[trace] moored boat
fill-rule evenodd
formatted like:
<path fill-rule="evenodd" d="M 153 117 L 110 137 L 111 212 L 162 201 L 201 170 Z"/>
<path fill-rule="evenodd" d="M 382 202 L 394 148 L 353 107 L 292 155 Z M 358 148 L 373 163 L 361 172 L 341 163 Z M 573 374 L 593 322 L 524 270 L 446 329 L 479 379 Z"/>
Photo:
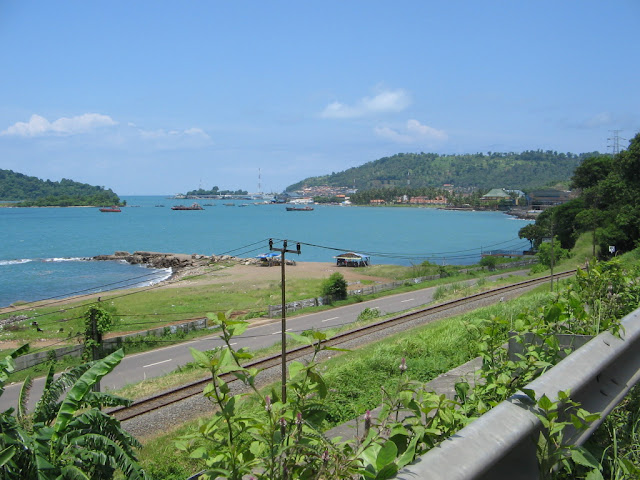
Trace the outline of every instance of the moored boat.
<path fill-rule="evenodd" d="M 102 212 L 121 212 L 121 209 L 117 206 L 113 206 L 109 207 L 103 207 L 99 209 L 101 213 Z"/>
<path fill-rule="evenodd" d="M 286 210 L 289 211 L 310 211 L 314 210 L 314 208 L 309 206 L 301 207 L 295 207 L 291 206 L 293 207 L 286 207 Z"/>
<path fill-rule="evenodd" d="M 173 210 L 204 210 L 202 206 L 201 207 L 198 203 L 194 203 L 190 206 L 181 205 L 177 205 L 170 208 Z"/>

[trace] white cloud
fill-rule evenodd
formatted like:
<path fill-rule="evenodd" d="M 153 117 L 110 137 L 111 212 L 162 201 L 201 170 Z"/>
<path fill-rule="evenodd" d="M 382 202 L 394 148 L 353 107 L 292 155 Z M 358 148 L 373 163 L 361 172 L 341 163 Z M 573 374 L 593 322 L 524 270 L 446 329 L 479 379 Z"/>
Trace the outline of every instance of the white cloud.
<path fill-rule="evenodd" d="M 70 143 L 64 142 L 65 147 L 73 146 L 86 140 L 79 134 L 94 134 L 90 140 L 93 147 L 120 148 L 138 148 L 163 150 L 181 148 L 198 148 L 212 144 L 211 138 L 203 129 L 196 127 L 181 129 L 174 128 L 166 129 L 162 128 L 154 129 L 144 128 L 132 122 L 124 122 L 120 125 L 109 116 L 95 113 L 87 113 L 82 115 L 71 117 L 62 117 L 52 122 L 40 115 L 33 114 L 28 122 L 17 122 L 6 129 L 0 132 L 0 136 L 10 137 L 37 138 L 45 138 L 58 137 L 73 138 Z"/>
<path fill-rule="evenodd" d="M 613 124 L 613 120 L 611 114 L 608 112 L 601 112 L 585 120 L 581 125 L 582 128 L 597 128 Z"/>
<path fill-rule="evenodd" d="M 138 133 L 143 139 L 156 140 L 179 139 L 189 139 L 187 138 L 195 139 L 210 140 L 210 136 L 200 128 L 193 127 L 183 130 L 166 130 L 162 129 L 152 130 L 148 130 L 138 129 Z"/>
<path fill-rule="evenodd" d="M 85 114 L 69 118 L 65 117 L 60 118 L 52 122 L 41 116 L 36 114 L 32 115 L 28 122 L 18 122 L 1 132 L 0 135 L 5 136 L 37 137 L 48 135 L 72 135 L 86 133 L 101 127 L 118 125 L 110 116 L 94 113 L 85 113 Z"/>
<path fill-rule="evenodd" d="M 403 111 L 410 103 L 409 95 L 403 89 L 393 90 L 381 91 L 379 94 L 373 97 L 365 97 L 360 100 L 353 106 L 346 105 L 336 101 L 331 103 L 321 112 L 320 116 L 324 118 L 353 118 L 366 116 L 379 113 L 396 112 Z"/>
<path fill-rule="evenodd" d="M 436 129 L 432 127 L 425 125 L 414 119 L 410 119 L 402 129 L 396 130 L 386 126 L 382 127 L 375 127 L 374 132 L 379 136 L 388 139 L 397 143 L 414 143 L 438 141 L 445 141 L 448 137 L 445 131 Z"/>

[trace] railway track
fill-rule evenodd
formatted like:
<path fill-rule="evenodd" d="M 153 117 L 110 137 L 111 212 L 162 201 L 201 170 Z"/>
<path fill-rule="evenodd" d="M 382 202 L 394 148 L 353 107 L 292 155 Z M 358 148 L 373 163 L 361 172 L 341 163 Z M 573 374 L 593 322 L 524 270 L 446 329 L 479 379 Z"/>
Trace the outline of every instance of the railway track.
<path fill-rule="evenodd" d="M 550 281 L 550 276 L 527 280 L 431 306 L 409 313 L 400 315 L 339 334 L 324 343 L 330 346 L 336 346 L 370 334 L 388 329 L 438 313 L 488 298 L 505 294 L 511 291 L 533 287 Z M 122 407 L 108 411 L 112 416 L 121 421 L 128 420 L 162 408 L 202 393 L 205 386 L 210 383 L 210 379 L 203 379 L 133 403 L 127 407 Z M 280 365 L 280 353 L 243 365 L 248 368 L 255 368 L 262 370 Z M 312 353 L 314 347 L 308 346 L 302 346 L 287 351 L 287 361 L 293 360 Z M 554 279 L 562 279 L 573 275 L 576 270 L 571 270 L 554 275 Z M 220 376 L 225 382 L 230 383 L 237 380 L 231 373 Z"/>

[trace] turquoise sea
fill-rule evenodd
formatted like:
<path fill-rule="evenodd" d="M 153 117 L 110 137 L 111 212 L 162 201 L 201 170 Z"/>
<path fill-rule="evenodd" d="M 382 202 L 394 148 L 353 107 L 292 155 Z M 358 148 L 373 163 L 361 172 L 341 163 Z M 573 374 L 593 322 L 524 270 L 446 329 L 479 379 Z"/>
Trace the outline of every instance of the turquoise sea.
<path fill-rule="evenodd" d="M 180 200 L 159 196 L 124 196 L 128 204 L 120 213 L 102 213 L 96 208 L 0 208 L 0 308 L 14 302 L 61 298 L 78 294 L 151 284 L 168 277 L 171 272 L 114 262 L 85 261 L 89 257 L 121 251 L 147 251 L 211 255 L 227 254 L 243 257 L 252 257 L 268 252 L 268 239 L 273 237 L 275 246 L 281 246 L 281 239 L 288 239 L 290 250 L 300 241 L 302 254 L 295 259 L 302 261 L 333 262 L 333 256 L 348 251 L 370 254 L 372 263 L 417 264 L 425 260 L 451 264 L 469 264 L 479 261 L 481 252 L 489 250 L 524 250 L 529 242 L 517 238 L 518 230 L 527 223 L 499 212 L 468 212 L 420 208 L 315 206 L 311 212 L 287 212 L 284 205 L 264 205 L 245 200 L 201 200 L 204 211 L 174 211 L 169 207 L 179 204 L 190 204 L 193 200 Z"/>

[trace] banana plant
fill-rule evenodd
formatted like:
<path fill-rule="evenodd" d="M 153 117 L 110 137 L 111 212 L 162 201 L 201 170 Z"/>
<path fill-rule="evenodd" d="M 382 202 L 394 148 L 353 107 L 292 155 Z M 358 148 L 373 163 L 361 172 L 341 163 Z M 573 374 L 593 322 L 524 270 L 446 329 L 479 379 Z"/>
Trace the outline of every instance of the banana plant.
<path fill-rule="evenodd" d="M 76 367 L 55 378 L 52 368 L 47 375 L 43 393 L 32 412 L 27 412 L 26 405 L 32 382 L 27 377 L 21 390 L 17 415 L 12 408 L 0 414 L 2 433 L 0 439 L 0 478 L 18 478 L 39 480 L 68 479 L 83 479 L 110 480 L 119 469 L 128 479 L 147 479 L 146 474 L 137 462 L 134 449 L 140 446 L 136 439 L 122 429 L 120 423 L 101 409 L 108 406 L 129 405 L 129 400 L 106 393 L 94 392 L 91 388 L 117 366 L 124 356 L 123 350 L 118 350 L 103 359 Z M 4 385 L 11 362 L 7 359 L 0 364 L 0 388 Z"/>

